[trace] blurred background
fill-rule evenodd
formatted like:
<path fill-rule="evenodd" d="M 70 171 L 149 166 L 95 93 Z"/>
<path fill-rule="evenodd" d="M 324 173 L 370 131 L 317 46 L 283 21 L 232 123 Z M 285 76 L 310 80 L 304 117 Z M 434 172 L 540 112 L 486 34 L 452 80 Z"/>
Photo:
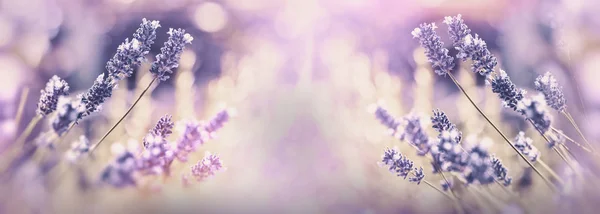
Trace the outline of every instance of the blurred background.
<path fill-rule="evenodd" d="M 507 164 L 515 180 L 527 173 L 510 149 L 477 113 L 450 80 L 436 75 L 410 32 L 422 22 L 437 22 L 438 31 L 454 56 L 442 18 L 461 14 L 470 28 L 486 42 L 516 85 L 535 93 L 533 81 L 540 74 L 550 70 L 564 87 L 568 107 L 590 141 L 598 141 L 600 134 L 594 124 L 600 124 L 599 72 L 600 54 L 600 2 L 592 0 L 402 0 L 222 0 L 0 0 L 0 149 L 8 148 L 34 115 L 39 92 L 51 76 L 57 75 L 69 82 L 73 96 L 87 90 L 123 41 L 134 33 L 143 18 L 161 21 L 157 40 L 144 64 L 129 78 L 122 82 L 102 110 L 83 121 L 66 136 L 65 143 L 71 143 L 84 134 L 94 142 L 117 121 L 152 78 L 147 69 L 166 39 L 168 28 L 183 28 L 195 38 L 183 54 L 180 65 L 172 78 L 151 89 L 151 96 L 145 96 L 134 110 L 97 151 L 95 160 L 85 164 L 85 178 L 93 182 L 112 157 L 109 144 L 140 140 L 162 115 L 171 114 L 175 120 L 209 119 L 223 107 L 236 108 L 236 116 L 219 132 L 217 138 L 203 145 L 188 163 L 177 163 L 176 176 L 164 180 L 159 191 L 137 188 L 99 188 L 83 189 L 76 183 L 83 175 L 71 171 L 64 177 L 55 176 L 44 181 L 22 179 L 22 184 L 6 183 L 1 186 L 12 202 L 0 204 L 0 213 L 162 213 L 167 212 L 244 213 L 443 213 L 451 211 L 451 202 L 429 187 L 408 183 L 376 165 L 385 147 L 397 146 L 414 154 L 410 147 L 387 134 L 385 129 L 366 108 L 379 101 L 394 115 L 399 117 L 413 111 L 430 114 L 433 108 L 443 109 L 465 134 L 492 138 L 496 143 L 491 147 L 499 156 L 512 161 Z M 510 136 L 515 136 L 519 130 L 535 133 L 518 115 L 502 109 L 499 98 L 484 87 L 484 80 L 471 72 L 469 62 L 460 64 L 454 72 L 484 110 Z M 204 150 L 220 154 L 227 169 L 210 180 L 187 187 L 182 186 L 178 176 L 203 157 Z M 537 177 L 527 191 L 533 206 L 551 203 L 557 198 L 543 194 L 544 185 Z M 564 167 L 555 154 L 542 149 L 544 158 L 560 173 Z M 574 130 L 562 116 L 556 115 L 555 126 L 576 137 Z M 27 95 L 21 120 L 15 119 L 20 101 Z M 43 121 L 34 129 L 33 136 L 49 128 L 48 121 Z M 413 161 L 430 171 L 427 159 L 420 160 L 415 154 Z M 536 137 L 534 144 L 543 149 L 544 142 Z"/>

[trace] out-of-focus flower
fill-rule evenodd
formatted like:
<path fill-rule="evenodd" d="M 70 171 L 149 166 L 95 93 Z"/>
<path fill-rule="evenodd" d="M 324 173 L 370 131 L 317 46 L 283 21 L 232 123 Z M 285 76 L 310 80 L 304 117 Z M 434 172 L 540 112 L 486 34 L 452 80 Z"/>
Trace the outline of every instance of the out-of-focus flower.
<path fill-rule="evenodd" d="M 421 27 L 415 28 L 412 32 L 413 38 L 418 38 L 421 46 L 425 49 L 425 54 L 432 66 L 435 72 L 439 75 L 444 76 L 454 68 L 454 58 L 448 55 L 448 49 L 444 48 L 444 44 L 434 30 L 438 27 L 436 27 L 435 23 L 424 23 L 419 26 Z"/>
<path fill-rule="evenodd" d="M 137 168 L 136 163 L 136 159 L 134 155 L 134 151 L 130 151 L 123 146 L 119 144 L 113 144 L 113 151 L 116 156 L 115 161 L 109 165 L 102 171 L 100 179 L 102 183 L 110 185 L 117 188 L 122 188 L 130 186 L 135 186 L 136 182 L 133 175 Z"/>
<path fill-rule="evenodd" d="M 436 145 L 432 146 L 431 150 L 431 154 L 434 160 L 432 164 L 434 165 L 434 169 L 439 169 L 443 171 L 447 171 L 462 172 L 468 164 L 468 155 L 463 149 L 460 145 L 460 141 L 457 141 L 458 133 L 456 129 L 453 129 L 449 131 L 442 131 L 438 137 Z"/>
<path fill-rule="evenodd" d="M 161 136 L 159 137 L 167 138 L 172 132 L 172 130 L 175 124 L 172 121 L 172 116 L 170 115 L 165 115 L 159 119 L 154 128 L 150 130 L 150 134 L 151 133 L 156 136 Z"/>
<path fill-rule="evenodd" d="M 59 97 L 63 96 L 67 96 L 69 93 L 69 86 L 67 82 L 61 79 L 55 75 L 47 82 L 45 89 L 41 90 L 41 93 L 36 112 L 40 116 L 45 116 L 55 111 L 59 102 Z"/>
<path fill-rule="evenodd" d="M 535 146 L 532 145 L 533 140 L 530 138 L 526 137 L 524 132 L 519 132 L 519 134 L 515 137 L 514 144 L 515 147 L 532 162 L 536 162 L 538 159 L 540 155 L 540 153 Z"/>
<path fill-rule="evenodd" d="M 60 136 L 64 134 L 69 128 L 71 124 L 77 121 L 85 111 L 85 105 L 82 104 L 79 99 L 72 99 L 65 97 L 60 97 L 58 104 L 58 110 L 56 115 L 52 121 L 52 128 L 56 134 Z"/>
<path fill-rule="evenodd" d="M 464 175 L 467 183 L 472 184 L 474 183 L 484 185 L 492 183 L 495 181 L 495 177 L 494 170 L 490 156 L 488 151 L 480 143 L 472 147 L 469 151 L 469 157 L 468 164 L 465 170 Z"/>
<path fill-rule="evenodd" d="M 91 145 L 89 140 L 88 139 L 85 135 L 81 135 L 78 141 L 76 141 L 71 144 L 71 148 L 66 152 L 65 156 L 67 160 L 71 163 L 75 164 L 83 155 L 87 154 L 90 150 Z"/>
<path fill-rule="evenodd" d="M 92 86 L 86 93 L 80 94 L 78 98 L 80 98 L 83 105 L 85 105 L 85 111 L 81 115 L 79 119 L 83 119 L 82 118 L 100 110 L 102 105 L 108 98 L 112 96 L 112 92 L 116 85 L 116 81 L 115 83 L 111 77 L 105 78 L 104 74 L 100 74 L 97 78 Z"/>
<path fill-rule="evenodd" d="M 375 116 L 381 123 L 382 124 L 388 128 L 392 134 L 396 134 L 398 131 L 398 127 L 400 126 L 401 122 L 395 118 L 384 108 L 378 105 L 375 111 Z"/>
<path fill-rule="evenodd" d="M 403 127 L 403 131 L 400 135 L 400 140 L 405 140 L 417 149 L 417 154 L 421 156 L 428 154 L 431 148 L 431 145 L 429 137 L 425 131 L 421 121 L 422 117 L 416 114 L 412 113 L 405 116 L 402 122 Z"/>
<path fill-rule="evenodd" d="M 189 121 L 185 123 L 182 134 L 181 138 L 177 141 L 176 152 L 176 156 L 181 162 L 187 162 L 189 153 L 196 151 L 197 147 L 203 144 L 207 141 L 215 137 L 215 132 L 222 128 L 225 123 L 229 120 L 230 116 L 229 112 L 226 110 L 222 110 L 214 117 L 207 122 L 203 122 Z"/>
<path fill-rule="evenodd" d="M 498 158 L 494 157 L 491 158 L 491 159 L 495 175 L 497 180 L 502 181 L 502 182 L 504 186 L 508 186 L 512 183 L 512 179 L 509 175 L 508 177 L 508 171 L 507 169 Z"/>
<path fill-rule="evenodd" d="M 519 112 L 534 124 L 535 128 L 543 134 L 544 134 L 550 129 L 551 123 L 551 117 L 547 110 L 542 96 L 536 96 L 530 99 L 526 98 L 523 99 L 518 103 L 517 110 Z"/>
<path fill-rule="evenodd" d="M 441 186 L 443 191 L 447 191 L 451 189 L 453 187 L 453 183 L 452 180 L 447 180 L 449 181 L 443 180 L 441 180 L 440 183 Z"/>
<path fill-rule="evenodd" d="M 138 170 L 143 174 L 170 174 L 169 168 L 175 156 L 175 152 L 163 134 L 170 133 L 173 126 L 170 115 L 164 115 L 144 138 L 143 143 L 145 149 L 138 161 Z"/>
<path fill-rule="evenodd" d="M 556 110 L 562 112 L 566 109 L 566 100 L 562 91 L 562 87 L 559 86 L 555 78 L 550 72 L 546 72 L 546 73 L 537 77 L 535 81 L 535 89 L 543 94 L 547 105 Z"/>
<path fill-rule="evenodd" d="M 214 154 L 209 153 L 211 152 L 206 152 L 204 158 L 195 165 L 191 167 L 191 176 L 192 176 L 198 181 L 202 181 L 214 176 L 217 172 L 224 170 L 223 164 L 221 160 L 218 155 Z"/>
<path fill-rule="evenodd" d="M 217 131 L 219 129 L 223 127 L 224 123 L 225 123 L 229 120 L 230 116 L 230 114 L 228 110 L 223 110 L 219 112 L 218 112 L 216 116 L 210 120 L 206 122 L 206 124 L 204 126 L 205 131 L 212 134 L 213 133 Z"/>
<path fill-rule="evenodd" d="M 516 111 L 518 103 L 524 98 L 525 90 L 517 88 L 505 71 L 499 69 L 499 73 L 492 79 L 491 84 L 492 89 L 493 93 L 496 93 L 503 102 L 504 106 L 508 108 L 512 109 Z"/>
<path fill-rule="evenodd" d="M 560 145 L 565 143 L 566 139 L 563 134 L 561 130 L 556 130 L 552 129 L 550 132 L 550 134 L 548 136 L 548 143 L 547 141 L 548 148 L 553 148 L 557 145 Z"/>
<path fill-rule="evenodd" d="M 172 70 L 178 67 L 180 58 L 186 44 L 190 44 L 194 37 L 184 32 L 186 31 L 182 29 L 173 29 L 171 28 L 168 33 L 169 35 L 168 41 L 164 43 L 164 45 L 161 49 L 161 53 L 156 56 L 156 59 L 152 65 L 150 72 L 160 81 L 165 81 L 170 78 L 170 76 L 173 72 Z"/>

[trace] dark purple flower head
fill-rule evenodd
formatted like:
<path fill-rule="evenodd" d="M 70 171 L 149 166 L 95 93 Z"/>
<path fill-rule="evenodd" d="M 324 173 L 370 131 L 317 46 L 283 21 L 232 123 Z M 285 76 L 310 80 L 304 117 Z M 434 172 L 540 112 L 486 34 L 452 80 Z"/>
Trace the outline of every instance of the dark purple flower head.
<path fill-rule="evenodd" d="M 387 148 L 384 152 L 381 163 L 384 165 L 388 166 L 388 170 L 396 175 L 405 179 L 412 173 L 415 176 L 408 179 L 412 182 L 420 183 L 424 177 L 424 175 L 421 168 L 415 168 L 413 162 L 406 157 L 401 154 L 395 149 L 391 149 Z"/>
<path fill-rule="evenodd" d="M 160 26 L 158 21 L 148 21 L 144 18 L 142 22 L 134 35 L 134 39 L 126 39 L 118 48 L 114 56 L 107 62 L 106 66 L 109 76 L 115 80 L 115 82 L 127 77 L 131 76 L 135 69 L 140 66 L 149 52 L 151 46 L 156 38 L 156 29 Z"/>
<path fill-rule="evenodd" d="M 104 74 L 100 74 L 95 81 L 91 88 L 85 93 L 79 95 L 80 100 L 81 98 L 81 103 L 85 106 L 85 110 L 82 114 L 80 119 L 100 110 L 102 105 L 108 98 L 112 96 L 112 90 L 116 87 L 116 83 L 113 79 L 109 77 L 105 78 Z"/>
<path fill-rule="evenodd" d="M 462 43 L 464 38 L 468 35 L 470 35 L 471 31 L 466 24 L 465 24 L 461 14 L 457 14 L 459 15 L 453 17 L 449 16 L 445 17 L 444 21 L 443 21 L 447 26 L 448 24 L 448 32 L 450 36 L 451 41 L 452 41 L 454 46 L 458 47 Z"/>
<path fill-rule="evenodd" d="M 161 136 L 159 137 L 167 138 L 172 132 L 172 130 L 174 126 L 174 122 L 172 122 L 172 116 L 170 115 L 165 115 L 159 119 L 154 128 L 149 131 L 156 136 Z"/>
<path fill-rule="evenodd" d="M 47 83 L 45 89 L 41 90 L 41 93 L 39 101 L 37 105 L 36 113 L 40 116 L 45 116 L 55 111 L 57 107 L 58 103 L 59 97 L 63 96 L 67 96 L 69 93 L 69 86 L 66 81 L 61 79 L 55 75 Z"/>
<path fill-rule="evenodd" d="M 532 145 L 533 140 L 530 138 L 526 137 L 524 132 L 519 132 L 519 134 L 515 137 L 514 144 L 515 147 L 532 162 L 536 162 L 538 159 L 540 155 L 540 153 L 535 146 Z"/>
<path fill-rule="evenodd" d="M 58 102 L 58 106 L 57 113 L 53 119 L 51 124 L 52 128 L 57 135 L 61 136 L 67 131 L 71 124 L 77 122 L 77 121 L 85 111 L 85 105 L 83 105 L 79 99 L 72 100 L 66 97 L 60 97 Z"/>
<path fill-rule="evenodd" d="M 516 111 L 518 103 L 524 98 L 525 90 L 517 88 L 513 82 L 510 79 L 504 70 L 500 70 L 498 75 L 497 75 L 492 79 L 491 84 L 492 89 L 493 93 L 496 93 L 503 102 L 506 108 L 510 108 Z"/>
<path fill-rule="evenodd" d="M 423 156 L 429 153 L 431 146 L 430 139 L 421 123 L 421 117 L 416 114 L 410 114 L 403 117 L 403 131 L 400 135 L 400 140 L 405 140 L 417 149 L 417 155 Z"/>
<path fill-rule="evenodd" d="M 495 174 L 497 180 L 502 181 L 502 182 L 504 186 L 508 186 L 512 183 L 512 179 L 509 175 L 508 177 L 508 171 L 506 167 L 501 163 L 500 159 L 496 158 L 497 157 L 492 157 L 491 162 L 492 160 L 492 165 L 494 170 L 494 174 Z"/>
<path fill-rule="evenodd" d="M 434 30 L 438 27 L 436 27 L 435 23 L 422 23 L 419 28 L 415 28 L 412 32 L 413 37 L 419 39 L 420 44 L 425 50 L 425 54 L 432 66 L 435 72 L 439 75 L 444 76 L 454 68 L 454 58 L 448 55 L 448 49 L 444 48 L 444 44 Z"/>
<path fill-rule="evenodd" d="M 206 152 L 205 157 L 195 165 L 191 167 L 191 175 L 196 178 L 197 181 L 202 181 L 214 176 L 217 172 L 225 170 L 224 169 L 223 164 L 221 160 L 218 155 L 214 154 L 210 154 L 209 152 Z"/>
<path fill-rule="evenodd" d="M 562 91 L 562 87 L 559 86 L 555 78 L 549 71 L 544 74 L 537 77 L 535 81 L 535 89 L 543 94 L 545 98 L 547 105 L 558 111 L 564 111 L 566 108 L 566 100 Z"/>
<path fill-rule="evenodd" d="M 525 98 L 518 103 L 517 110 L 521 114 L 527 118 L 525 119 L 532 121 L 534 125 L 537 130 L 544 134 L 550 129 L 551 125 L 551 117 L 547 110 L 542 96 L 536 96 L 531 99 Z"/>
<path fill-rule="evenodd" d="M 457 129 L 455 124 L 451 123 L 446 114 L 442 111 L 438 109 L 434 109 L 433 111 L 433 115 L 431 118 L 432 126 L 435 130 L 441 134 L 442 132 L 447 131 L 453 131 L 457 134 L 456 137 L 455 141 L 460 142 L 462 138 L 462 132 L 461 132 Z"/>
<path fill-rule="evenodd" d="M 193 39 L 189 34 L 185 33 L 185 30 L 181 29 L 173 29 L 171 28 L 168 33 L 169 35 L 168 41 L 164 43 L 164 45 L 161 49 L 161 53 L 156 56 L 156 59 L 152 65 L 150 72 L 160 81 L 165 81 L 170 78 L 170 76 L 173 72 L 172 70 L 178 67 L 180 58 L 186 44 L 190 44 Z"/>

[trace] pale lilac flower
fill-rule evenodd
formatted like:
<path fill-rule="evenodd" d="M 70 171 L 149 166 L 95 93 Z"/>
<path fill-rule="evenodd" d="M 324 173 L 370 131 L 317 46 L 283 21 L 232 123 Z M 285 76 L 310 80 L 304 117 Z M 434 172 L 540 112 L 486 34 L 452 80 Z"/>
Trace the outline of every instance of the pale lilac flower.
<path fill-rule="evenodd" d="M 432 66 L 437 75 L 444 76 L 454 68 L 454 58 L 448 55 L 448 49 L 444 48 L 444 44 L 434 30 L 438 27 L 436 27 L 435 23 L 422 23 L 419 28 L 415 28 L 412 32 L 413 37 L 419 39 L 420 44 L 425 50 L 425 54 Z"/>
<path fill-rule="evenodd" d="M 523 99 L 518 103 L 517 110 L 520 113 L 533 123 L 536 129 L 543 134 L 544 134 L 550 129 L 551 125 L 551 117 L 547 109 L 544 101 L 542 96 L 536 96 L 530 99 L 526 98 Z"/>
<path fill-rule="evenodd" d="M 566 108 L 566 100 L 562 91 L 562 87 L 559 86 L 555 78 L 549 71 L 544 74 L 537 77 L 535 81 L 535 89 L 543 94 L 545 98 L 547 105 L 558 111 L 563 112 Z"/>
<path fill-rule="evenodd" d="M 401 122 L 392 116 L 387 110 L 380 106 L 377 106 L 377 107 L 374 113 L 376 118 L 386 127 L 389 129 L 392 134 L 396 134 L 398 131 L 398 127 L 400 126 Z"/>
<path fill-rule="evenodd" d="M 67 160 L 68 161 L 73 164 L 77 163 L 77 162 L 81 157 L 89 152 L 91 147 L 91 143 L 85 135 L 81 135 L 78 141 L 76 141 L 71 144 L 71 148 L 66 152 L 65 156 Z"/>
<path fill-rule="evenodd" d="M 478 73 L 483 76 L 487 76 L 494 72 L 494 68 L 498 65 L 497 60 L 491 53 L 487 47 L 486 42 L 480 39 L 478 35 L 472 36 L 470 33 L 471 31 L 465 23 L 460 14 L 454 17 L 445 17 L 444 23 L 448 24 L 448 32 L 455 48 L 459 51 L 456 57 L 465 61 L 470 58 L 473 62 L 472 67 L 472 71 Z"/>
<path fill-rule="evenodd" d="M 53 120 L 51 125 L 53 130 L 57 135 L 61 136 L 67 131 L 71 124 L 75 123 L 81 116 L 85 111 L 85 105 L 82 104 L 79 99 L 72 99 L 65 97 L 60 97 L 58 103 L 58 108 L 57 113 Z"/>
<path fill-rule="evenodd" d="M 515 138 L 514 142 L 514 146 L 524 155 L 532 162 L 536 162 L 538 159 L 540 155 L 540 153 L 535 146 L 532 145 L 533 141 L 531 138 L 526 137 L 524 132 L 519 132 L 519 133 Z"/>
<path fill-rule="evenodd" d="M 230 114 L 228 110 L 221 110 L 221 111 L 217 113 L 217 115 L 210 120 L 205 123 L 204 127 L 205 131 L 212 134 L 218 130 L 223 127 L 223 126 L 230 118 Z"/>
<path fill-rule="evenodd" d="M 138 161 L 138 171 L 145 175 L 153 175 L 167 174 L 171 173 L 169 169 L 171 164 L 175 157 L 175 151 L 171 147 L 170 143 L 166 139 L 161 136 L 155 135 L 152 133 L 148 133 L 144 139 L 144 145 L 145 149 L 142 154 Z"/>
<path fill-rule="evenodd" d="M 405 140 L 417 149 L 417 153 L 419 156 L 423 156 L 429 153 L 431 146 L 430 139 L 422 125 L 421 116 L 414 114 L 410 114 L 403 117 L 403 131 L 400 135 L 400 140 Z"/>
<path fill-rule="evenodd" d="M 193 39 L 189 34 L 185 33 L 185 30 L 181 29 L 173 29 L 171 28 L 168 33 L 169 35 L 168 41 L 164 43 L 164 45 L 161 49 L 161 53 L 156 56 L 156 59 L 152 65 L 150 72 L 160 81 L 165 81 L 170 78 L 170 74 L 172 74 L 174 69 L 178 67 L 180 58 L 186 44 L 190 44 Z"/>
<path fill-rule="evenodd" d="M 206 152 L 205 157 L 195 165 L 191 167 L 191 176 L 192 176 L 198 181 L 202 181 L 214 176 L 217 172 L 224 170 L 223 164 L 221 160 L 218 155 L 209 153 L 210 152 Z"/>
<path fill-rule="evenodd" d="M 165 115 L 159 119 L 154 128 L 150 130 L 150 134 L 151 133 L 156 136 L 161 136 L 159 137 L 167 138 L 171 133 L 172 135 L 172 130 L 175 124 L 172 121 L 172 116 L 170 115 Z"/>
<path fill-rule="evenodd" d="M 198 147 L 208 140 L 210 139 L 210 134 L 204 130 L 204 126 L 201 123 L 194 121 L 185 122 L 183 130 L 182 135 L 177 142 L 176 150 L 177 148 L 176 156 L 181 162 L 187 162 L 189 153 L 196 151 Z"/>
<path fill-rule="evenodd" d="M 448 25 L 448 32 L 450 36 L 451 41 L 452 41 L 454 46 L 459 46 L 462 42 L 465 37 L 469 35 L 470 35 L 471 31 L 466 24 L 465 24 L 461 14 L 457 14 L 459 15 L 453 17 L 451 16 L 447 16 L 445 17 L 443 22 L 447 25 Z"/>
<path fill-rule="evenodd" d="M 69 93 L 69 86 L 66 81 L 61 79 L 55 75 L 47 82 L 45 89 L 41 90 L 41 93 L 39 101 L 37 105 L 36 113 L 40 116 L 45 116 L 55 111 L 58 105 L 59 97 L 63 96 L 67 96 Z"/>
<path fill-rule="evenodd" d="M 135 155 L 135 151 L 130 150 L 119 144 L 113 144 L 112 149 L 114 155 L 116 155 L 115 161 L 105 167 L 100 176 L 100 182 L 104 184 L 110 185 L 117 188 L 122 188 L 136 185 L 136 181 L 134 177 L 134 172 L 136 171 L 137 167 Z"/>

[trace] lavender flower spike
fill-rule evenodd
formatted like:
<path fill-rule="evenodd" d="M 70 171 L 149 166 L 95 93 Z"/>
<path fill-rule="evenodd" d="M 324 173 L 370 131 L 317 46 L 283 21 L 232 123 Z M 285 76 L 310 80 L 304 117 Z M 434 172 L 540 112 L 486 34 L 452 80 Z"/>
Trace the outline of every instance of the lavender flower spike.
<path fill-rule="evenodd" d="M 55 75 L 47 83 L 45 89 L 41 90 L 41 95 L 37 107 L 36 113 L 42 117 L 47 115 L 55 111 L 57 107 L 59 98 L 61 96 L 65 96 L 69 94 L 69 86 L 67 82 L 61 79 Z"/>
<path fill-rule="evenodd" d="M 432 127 L 441 134 L 445 131 L 448 131 L 453 133 L 456 134 L 456 138 L 455 141 L 460 142 L 462 138 L 462 132 L 459 131 L 456 127 L 456 125 L 450 122 L 446 114 L 442 111 L 438 109 L 434 109 L 433 112 L 433 116 L 431 117 L 431 121 L 433 125 Z"/>
<path fill-rule="evenodd" d="M 424 176 L 423 171 L 422 173 L 422 168 L 414 168 L 413 162 L 406 157 L 401 154 L 395 149 L 391 149 L 387 148 L 383 154 L 381 163 L 389 167 L 389 171 L 396 174 L 396 175 L 405 179 L 413 172 L 414 178 L 412 175 L 409 179 L 409 181 L 414 182 L 418 184 L 423 180 Z"/>
<path fill-rule="evenodd" d="M 457 14 L 459 15 L 453 17 L 449 16 L 445 17 L 445 18 L 443 22 L 447 25 L 448 25 L 448 32 L 450 36 L 451 41 L 452 41 L 454 46 L 459 46 L 468 34 L 469 36 L 471 32 L 471 31 L 466 24 L 465 24 L 461 14 Z"/>
<path fill-rule="evenodd" d="M 493 78 L 491 84 L 492 92 L 498 94 L 499 98 L 504 102 L 505 107 L 510 108 L 516 111 L 518 103 L 522 100 L 526 91 L 522 89 L 518 89 L 515 85 L 510 79 L 504 70 L 500 70 L 498 75 Z"/>
<path fill-rule="evenodd" d="M 526 137 L 524 132 L 520 132 L 515 138 L 514 145 L 523 155 L 527 156 L 530 161 L 532 162 L 536 162 L 540 155 L 539 149 L 538 151 L 537 148 L 532 145 L 533 140 L 530 138 Z"/>
<path fill-rule="evenodd" d="M 161 117 L 155 126 L 150 132 L 155 135 L 160 137 L 167 138 L 172 132 L 173 126 L 174 128 L 174 124 L 172 121 L 172 116 L 170 115 L 166 115 L 162 117 Z"/>
<path fill-rule="evenodd" d="M 401 122 L 395 118 L 384 108 L 380 106 L 377 106 L 375 112 L 374 111 L 375 116 L 381 123 L 382 124 L 388 128 L 392 134 L 396 134 L 398 130 L 398 128 L 401 124 Z"/>
<path fill-rule="evenodd" d="M 173 29 L 171 28 L 168 33 L 169 35 L 168 41 L 164 43 L 164 45 L 161 49 L 161 53 L 156 56 L 156 59 L 151 68 L 150 71 L 160 81 L 165 81 L 170 78 L 170 76 L 173 72 L 172 70 L 178 67 L 181 54 L 183 52 L 185 45 L 191 43 L 194 38 L 188 34 L 182 29 Z"/>
<path fill-rule="evenodd" d="M 85 93 L 78 95 L 82 103 L 85 107 L 85 111 L 81 115 L 80 119 L 91 114 L 100 110 L 102 105 L 108 98 L 112 96 L 112 90 L 116 87 L 116 83 L 111 77 L 105 78 L 104 74 L 100 74 L 95 81 L 91 88 Z"/>
<path fill-rule="evenodd" d="M 134 70 L 141 65 L 145 58 L 144 58 L 149 52 L 151 46 L 156 38 L 156 29 L 160 26 L 158 21 L 148 21 L 144 19 L 134 35 L 134 39 L 126 39 L 118 48 L 116 54 L 106 63 L 106 68 L 110 77 L 117 81 L 127 77 L 131 76 Z"/>
<path fill-rule="evenodd" d="M 492 165 L 494 170 L 494 174 L 495 174 L 497 180 L 502 181 L 504 186 L 508 186 L 512 183 L 512 179 L 509 175 L 508 177 L 508 171 L 506 167 L 501 163 L 500 159 L 496 158 L 497 157 L 492 157 L 491 162 L 492 160 Z"/>
<path fill-rule="evenodd" d="M 218 155 L 209 153 L 210 152 L 206 152 L 204 158 L 195 165 L 191 167 L 191 175 L 196 178 L 197 181 L 202 181 L 214 176 L 217 172 L 225 170 L 224 169 L 223 164 L 221 160 Z"/>
<path fill-rule="evenodd" d="M 77 121 L 85 111 L 85 105 L 83 105 L 79 99 L 72 100 L 72 99 L 65 97 L 60 97 L 58 103 L 58 108 L 57 113 L 55 117 L 52 121 L 52 128 L 56 134 L 60 136 L 67 131 L 69 127 L 72 123 Z"/>
<path fill-rule="evenodd" d="M 551 117 L 548 113 L 544 102 L 542 96 L 536 96 L 531 99 L 527 98 L 523 99 L 517 106 L 517 111 L 527 118 L 526 119 L 531 121 L 537 130 L 543 134 L 545 134 L 550 129 L 551 123 Z"/>
<path fill-rule="evenodd" d="M 400 136 L 400 140 L 406 140 L 413 146 L 417 149 L 417 154 L 421 156 L 425 155 L 430 152 L 431 147 L 431 143 L 429 137 L 421 123 L 421 116 L 414 114 L 409 114 L 403 118 L 403 124 L 404 129 Z"/>
<path fill-rule="evenodd" d="M 566 100 L 563 93 L 561 88 L 554 77 L 549 71 L 544 74 L 537 77 L 535 81 L 535 89 L 543 94 L 545 98 L 547 105 L 560 112 L 565 111 L 566 107 Z"/>
<path fill-rule="evenodd" d="M 432 66 L 435 72 L 440 76 L 444 76 L 454 68 L 454 58 L 448 55 L 448 50 L 444 48 L 444 44 L 439 37 L 435 32 L 436 26 L 434 22 L 429 24 L 425 23 L 421 24 L 419 28 L 415 28 L 412 32 L 413 37 L 419 39 L 420 44 L 425 50 L 425 54 Z"/>

